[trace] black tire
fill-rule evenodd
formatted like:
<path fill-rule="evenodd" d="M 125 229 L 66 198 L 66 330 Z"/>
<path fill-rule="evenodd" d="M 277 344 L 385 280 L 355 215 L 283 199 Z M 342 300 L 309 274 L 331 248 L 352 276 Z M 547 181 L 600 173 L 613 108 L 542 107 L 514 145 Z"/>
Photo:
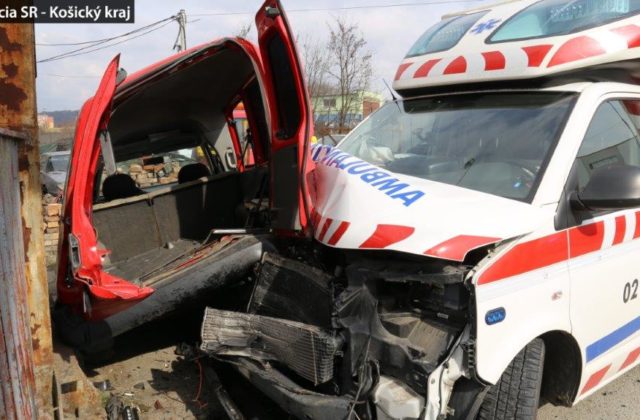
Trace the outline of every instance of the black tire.
<path fill-rule="evenodd" d="M 535 339 L 526 346 L 513 360 L 502 375 L 498 383 L 489 390 L 482 404 L 477 417 L 478 420 L 535 420 L 539 404 L 545 353 L 545 346 L 542 339 Z"/>

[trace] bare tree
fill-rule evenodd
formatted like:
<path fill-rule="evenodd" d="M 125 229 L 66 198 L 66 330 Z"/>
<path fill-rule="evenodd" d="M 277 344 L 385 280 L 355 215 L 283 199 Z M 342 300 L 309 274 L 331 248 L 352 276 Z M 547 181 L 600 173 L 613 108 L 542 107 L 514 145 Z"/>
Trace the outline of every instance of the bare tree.
<path fill-rule="evenodd" d="M 306 73 L 307 85 L 309 91 L 309 95 L 313 98 L 322 95 L 326 94 L 329 88 L 327 84 L 327 73 L 329 66 L 329 55 L 326 46 L 317 40 L 307 36 L 302 42 L 303 54 L 303 65 Z"/>
<path fill-rule="evenodd" d="M 340 130 L 346 130 L 348 115 L 358 100 L 361 100 L 361 93 L 368 87 L 372 73 L 371 54 L 366 48 L 366 42 L 362 36 L 357 24 L 347 22 L 339 17 L 335 19 L 335 26 L 329 25 L 330 37 L 327 50 L 330 57 L 328 73 L 335 82 L 340 102 L 338 106 L 338 125 Z"/>
<path fill-rule="evenodd" d="M 329 56 L 326 43 L 323 43 L 317 39 L 307 35 L 301 40 L 297 39 L 297 44 L 302 46 L 302 57 L 305 73 L 308 91 L 311 101 L 314 110 L 318 109 L 318 103 L 321 99 L 321 97 L 335 91 L 335 90 L 328 82 Z M 317 125 L 320 122 L 314 121 Z"/>

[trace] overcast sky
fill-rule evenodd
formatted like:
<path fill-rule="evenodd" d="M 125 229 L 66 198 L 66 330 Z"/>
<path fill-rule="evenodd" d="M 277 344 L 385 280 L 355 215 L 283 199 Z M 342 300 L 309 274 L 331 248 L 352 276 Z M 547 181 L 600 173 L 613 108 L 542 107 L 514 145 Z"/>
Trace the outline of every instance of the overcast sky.
<path fill-rule="evenodd" d="M 373 56 L 373 74 L 372 88 L 383 93 L 383 77 L 390 83 L 399 62 L 415 40 L 430 26 L 439 20 L 443 14 L 487 4 L 489 0 L 471 0 L 467 2 L 448 2 L 441 4 L 425 5 L 429 0 L 282 0 L 295 35 L 302 37 L 314 37 L 322 41 L 328 38 L 328 25 L 338 16 L 358 24 Z M 188 16 L 187 41 L 189 47 L 223 36 L 236 35 L 242 26 L 253 22 L 254 15 L 263 0 L 240 0 L 232 1 L 210 0 L 136 0 L 135 24 L 36 24 L 36 42 L 41 44 L 84 42 L 118 35 L 175 14 L 184 8 Z M 38 64 L 37 92 L 38 110 L 43 111 L 77 109 L 93 92 L 106 65 L 115 54 L 121 53 L 121 65 L 131 74 L 136 70 L 172 54 L 172 49 L 178 30 L 177 22 L 171 22 L 163 28 L 142 37 L 92 53 L 50 62 Z M 38 60 L 62 53 L 79 47 L 55 47 L 38 45 L 36 51 Z M 318 11 L 294 11 L 298 9 L 327 9 L 354 6 L 370 6 L 365 9 Z M 207 13 L 241 13 L 225 16 L 190 16 Z M 398 7 L 372 7 L 382 5 L 404 4 Z M 254 26 L 248 38 L 255 39 Z"/>

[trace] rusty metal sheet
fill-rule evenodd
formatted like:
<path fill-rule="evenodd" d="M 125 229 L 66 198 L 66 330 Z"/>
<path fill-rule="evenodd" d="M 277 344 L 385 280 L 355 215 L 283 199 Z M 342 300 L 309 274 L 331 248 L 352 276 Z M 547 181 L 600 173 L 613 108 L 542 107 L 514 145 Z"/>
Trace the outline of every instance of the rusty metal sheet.
<path fill-rule="evenodd" d="M 26 304 L 27 297 L 24 266 L 23 240 L 20 213 L 20 199 L 18 177 L 18 149 L 16 140 L 12 138 L 0 137 L 0 386 L 2 403 L 0 417 L 10 419 L 25 419 L 36 418 L 35 395 L 35 381 L 32 361 L 33 357 L 28 312 Z"/>
<path fill-rule="evenodd" d="M 0 127 L 22 131 L 26 127 L 37 127 L 33 121 L 36 112 L 34 88 L 35 72 L 34 58 L 33 25 L 25 24 L 2 24 L 0 28 L 0 80 Z"/>
<path fill-rule="evenodd" d="M 52 377 L 52 366 L 53 360 L 47 277 L 46 272 L 41 210 L 41 190 L 39 176 L 39 152 L 37 130 L 35 87 L 35 49 L 33 24 L 1 24 L 0 32 L 0 128 L 4 134 L 12 137 L 11 141 L 17 148 L 17 157 L 14 153 L 17 179 L 6 185 L 19 193 L 19 220 L 11 228 L 21 230 L 23 279 L 17 292 L 25 294 L 17 301 L 28 324 L 26 330 L 29 346 L 29 360 L 24 361 L 32 366 L 30 377 L 25 379 L 24 386 L 29 387 L 35 375 L 36 392 L 35 396 L 36 404 L 42 415 L 51 413 Z M 0 177 L 4 178 L 7 174 L 4 169 L 9 163 L 2 153 L 0 168 Z M 42 416 L 34 412 L 34 418 Z"/>

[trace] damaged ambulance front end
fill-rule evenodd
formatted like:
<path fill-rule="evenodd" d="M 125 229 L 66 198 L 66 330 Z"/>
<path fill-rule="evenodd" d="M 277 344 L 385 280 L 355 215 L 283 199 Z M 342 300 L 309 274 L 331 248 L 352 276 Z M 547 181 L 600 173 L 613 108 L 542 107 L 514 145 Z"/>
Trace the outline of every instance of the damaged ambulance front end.
<path fill-rule="evenodd" d="M 337 147 L 317 145 L 310 152 L 311 239 L 281 242 L 278 253 L 265 254 L 257 270 L 256 285 L 245 313 L 207 309 L 202 328 L 202 351 L 232 362 L 253 383 L 288 412 L 299 418 L 429 418 L 474 418 L 496 375 L 478 371 L 478 330 L 505 320 L 505 307 L 487 308 L 488 299 L 479 308 L 476 292 L 479 278 L 491 267 L 495 278 L 504 267 L 495 264 L 503 251 L 528 234 L 553 222 L 553 210 L 535 201 L 536 192 L 576 99 L 572 92 L 542 91 L 490 91 L 407 99 L 386 104 L 348 135 Z M 496 366 L 497 376 L 507 366 Z"/>

